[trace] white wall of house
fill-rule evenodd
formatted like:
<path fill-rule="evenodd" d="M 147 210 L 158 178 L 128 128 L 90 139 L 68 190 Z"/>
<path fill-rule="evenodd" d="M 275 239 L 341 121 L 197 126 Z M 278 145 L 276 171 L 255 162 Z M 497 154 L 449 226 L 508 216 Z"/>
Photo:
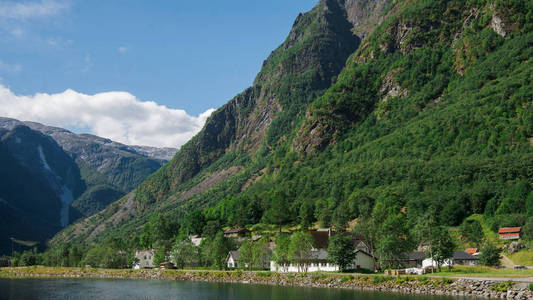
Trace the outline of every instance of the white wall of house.
<path fill-rule="evenodd" d="M 238 262 L 234 260 L 232 256 L 230 254 L 227 260 L 227 267 L 230 268 L 237 268 L 238 266 Z"/>
<path fill-rule="evenodd" d="M 135 256 L 138 260 L 138 261 L 135 265 L 134 263 L 133 269 L 137 270 L 138 269 L 150 268 L 154 268 L 153 262 L 154 252 L 153 250 L 148 250 L 146 251 L 136 251 Z"/>
<path fill-rule="evenodd" d="M 303 266 L 298 267 L 298 265 L 291 264 L 283 266 L 279 266 L 276 262 L 272 261 L 270 263 L 270 270 L 276 272 L 286 273 L 297 272 L 307 272 L 328 271 L 332 272 L 339 271 L 339 266 L 325 262 L 315 262 L 306 264 Z"/>
<path fill-rule="evenodd" d="M 340 270 L 339 266 L 335 264 L 329 263 L 325 261 L 315 261 L 308 263 L 303 266 L 297 267 L 299 266 L 294 264 L 284 265 L 278 265 L 276 262 L 272 261 L 270 263 L 270 270 L 272 271 L 285 273 L 286 272 L 314 272 L 321 271 L 336 272 Z M 356 256 L 350 268 L 357 269 L 357 268 L 366 269 L 373 271 L 375 270 L 375 261 L 373 257 L 361 251 L 357 251 Z"/>
<path fill-rule="evenodd" d="M 477 260 L 460 260 L 446 259 L 442 265 L 440 266 L 444 267 L 452 265 L 458 265 L 473 266 L 477 266 Z M 431 266 L 436 267 L 437 267 L 437 262 L 430 258 L 426 258 L 426 259 L 422 261 L 422 268 L 431 267 Z"/>
<path fill-rule="evenodd" d="M 375 270 L 375 262 L 374 258 L 370 256 L 363 252 L 357 251 L 356 253 L 356 257 L 354 261 L 353 266 L 354 269 L 361 268 L 373 271 Z"/>

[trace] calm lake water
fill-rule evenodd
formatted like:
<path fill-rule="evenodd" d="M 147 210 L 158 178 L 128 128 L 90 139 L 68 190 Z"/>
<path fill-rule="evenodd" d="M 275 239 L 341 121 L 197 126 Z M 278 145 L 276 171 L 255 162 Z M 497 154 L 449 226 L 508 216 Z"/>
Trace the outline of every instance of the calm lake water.
<path fill-rule="evenodd" d="M 257 285 L 168 281 L 148 280 L 102 280 L 34 279 L 8 280 L 0 279 L 0 299 L 89 299 L 93 300 L 116 299 L 176 299 L 199 300 L 209 299 L 220 300 L 228 299 L 237 300 L 261 300 L 265 299 L 288 300 L 302 299 L 307 300 L 326 300 L 330 299 L 341 300 L 345 299 L 372 300 L 445 300 L 460 299 L 456 297 L 442 297 L 377 293 L 335 289 L 290 287 L 285 287 Z"/>

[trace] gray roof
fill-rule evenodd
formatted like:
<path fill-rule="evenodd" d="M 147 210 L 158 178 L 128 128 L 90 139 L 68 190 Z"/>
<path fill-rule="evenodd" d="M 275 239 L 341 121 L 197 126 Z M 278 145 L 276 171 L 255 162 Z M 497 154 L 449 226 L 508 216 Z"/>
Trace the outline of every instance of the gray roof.
<path fill-rule="evenodd" d="M 417 251 L 419 252 L 408 252 L 404 253 L 400 259 L 400 260 L 417 261 L 421 261 L 425 259 L 426 259 L 426 253 L 421 251 Z"/>
<path fill-rule="evenodd" d="M 327 260 L 328 253 L 327 252 L 325 249 L 318 249 L 320 250 L 311 251 L 311 260 Z"/>
<path fill-rule="evenodd" d="M 478 257 L 477 257 L 465 252 L 466 251 L 455 251 L 453 255 L 453 259 L 458 260 L 478 260 Z"/>
<path fill-rule="evenodd" d="M 229 255 L 232 257 L 234 261 L 238 261 L 240 258 L 240 251 L 231 251 L 230 250 Z"/>

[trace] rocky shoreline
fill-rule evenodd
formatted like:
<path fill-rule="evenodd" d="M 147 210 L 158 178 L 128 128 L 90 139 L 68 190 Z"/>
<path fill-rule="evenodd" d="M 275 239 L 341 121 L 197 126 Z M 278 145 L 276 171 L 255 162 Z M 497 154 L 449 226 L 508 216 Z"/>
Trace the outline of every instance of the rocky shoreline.
<path fill-rule="evenodd" d="M 273 285 L 288 286 L 357 289 L 367 291 L 375 291 L 408 294 L 417 294 L 440 295 L 508 299 L 533 299 L 533 292 L 525 284 L 487 280 L 438 278 L 428 277 L 415 277 L 407 276 L 397 277 L 376 275 L 312 273 L 286 274 L 271 272 L 221 271 L 150 270 L 116 270 L 85 268 L 58 268 L 36 267 L 25 267 L 21 268 L 0 268 L 0 278 L 20 279 L 25 278 L 76 278 L 99 279 L 144 279 L 190 281 Z"/>

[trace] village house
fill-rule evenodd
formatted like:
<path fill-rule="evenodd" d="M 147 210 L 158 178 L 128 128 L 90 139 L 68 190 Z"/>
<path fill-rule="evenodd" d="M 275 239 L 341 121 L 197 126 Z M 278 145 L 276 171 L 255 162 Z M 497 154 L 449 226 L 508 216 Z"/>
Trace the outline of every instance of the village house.
<path fill-rule="evenodd" d="M 446 259 L 441 266 L 445 267 L 446 266 L 460 265 L 467 266 L 477 266 L 479 258 L 470 254 L 469 254 L 464 251 L 455 251 L 452 258 Z M 433 267 L 437 267 L 437 263 L 431 258 L 425 258 L 422 263 L 422 268 Z"/>
<path fill-rule="evenodd" d="M 500 239 L 509 240 L 516 240 L 520 239 L 521 227 L 503 227 L 505 228 L 500 228 L 498 231 L 499 237 Z"/>
<path fill-rule="evenodd" d="M 402 266 L 406 267 L 417 268 L 422 268 L 422 263 L 426 258 L 426 253 L 423 251 L 418 251 L 416 252 L 409 252 L 405 253 L 401 256 L 399 260 Z"/>
<path fill-rule="evenodd" d="M 270 262 L 270 270 L 280 272 L 305 272 L 328 271 L 339 271 L 339 266 L 329 262 L 327 250 L 329 243 L 329 237 L 333 234 L 331 230 L 323 230 L 311 231 L 310 233 L 313 238 L 315 246 L 311 251 L 309 259 L 302 267 L 295 264 L 279 265 L 273 261 Z M 375 270 L 375 259 L 369 252 L 369 248 L 363 240 L 356 234 L 346 233 L 352 236 L 355 249 L 355 258 L 353 263 L 348 267 L 352 269 L 365 269 L 373 271 Z"/>
<path fill-rule="evenodd" d="M 143 269 L 148 269 L 155 268 L 154 263 L 153 265 L 154 251 L 153 249 L 151 250 L 146 250 L 136 251 L 135 253 L 136 263 L 134 263 L 133 268 L 134 270 Z"/>
<path fill-rule="evenodd" d="M 247 236 L 250 232 L 250 231 L 245 228 L 234 228 L 236 229 L 232 229 L 225 231 L 224 232 L 224 236 L 228 238 L 242 238 Z"/>
<path fill-rule="evenodd" d="M 226 264 L 227 268 L 248 268 L 248 264 L 241 265 L 240 260 L 240 250 L 235 250 L 237 251 L 230 251 L 227 256 L 226 259 Z M 269 263 L 273 249 L 275 248 L 275 243 L 273 242 L 269 242 L 268 247 L 268 254 L 265 261 L 264 261 L 260 267 L 266 269 L 270 268 L 269 267 Z M 259 235 L 257 236 L 253 236 L 250 240 L 253 242 L 257 242 L 263 237 Z"/>
<path fill-rule="evenodd" d="M 200 243 L 205 239 L 203 238 L 202 238 L 198 235 L 190 235 L 189 238 L 194 246 L 198 247 L 202 244 Z"/>
<path fill-rule="evenodd" d="M 228 254 L 227 258 L 226 256 L 226 262 L 227 268 L 238 268 L 241 266 L 239 262 L 240 258 L 240 252 L 238 251 L 231 251 Z"/>

